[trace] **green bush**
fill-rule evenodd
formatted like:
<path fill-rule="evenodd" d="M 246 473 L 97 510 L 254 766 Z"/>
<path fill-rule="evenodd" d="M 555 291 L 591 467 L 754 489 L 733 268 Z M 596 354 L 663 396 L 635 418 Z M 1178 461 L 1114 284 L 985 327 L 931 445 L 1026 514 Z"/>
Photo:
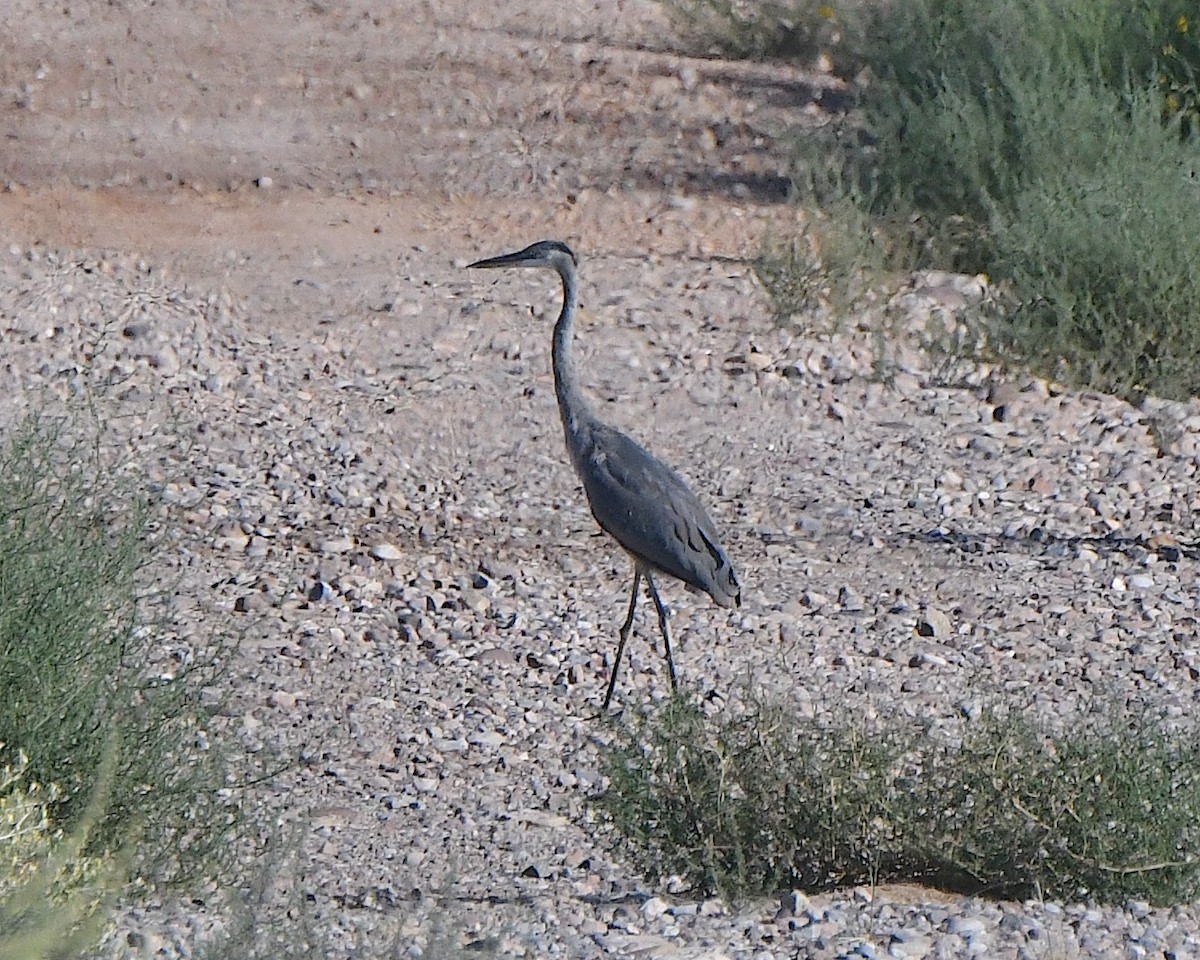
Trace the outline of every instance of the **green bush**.
<path fill-rule="evenodd" d="M 201 748 L 206 720 L 198 696 L 219 665 L 219 638 L 210 650 L 195 650 L 184 663 L 165 660 L 157 625 L 147 618 L 146 567 L 153 557 L 146 532 L 154 511 L 100 450 L 99 428 L 82 415 L 33 415 L 9 430 L 0 455 L 6 467 L 0 475 L 0 745 L 0 760 L 13 764 L 19 751 L 28 757 L 27 775 L 33 781 L 56 784 L 59 793 L 51 808 L 55 828 L 74 832 L 95 794 L 107 751 L 114 750 L 117 764 L 102 812 L 88 830 L 90 853 L 125 849 L 136 839 L 139 873 L 146 879 L 175 874 L 221 852 L 231 817 L 217 791 L 225 785 L 221 752 Z"/>
<path fill-rule="evenodd" d="M 1200 23 L 1189 19 L 1185 12 L 1178 12 L 1173 19 L 1154 21 L 1155 35 L 1162 39 L 1158 61 L 1158 89 L 1162 97 L 1163 115 L 1168 122 L 1177 122 L 1184 137 L 1195 135 L 1197 122 L 1200 118 L 1200 39 L 1195 32 Z M 1159 10 L 1159 17 L 1171 15 L 1167 10 Z"/>
<path fill-rule="evenodd" d="M 1200 274 L 1194 269 L 1200 255 L 1200 184 L 1188 181 L 1184 149 L 1157 121 L 1157 109 L 1148 96 L 1131 100 L 1131 116 L 1120 124 L 1108 123 L 1087 91 L 1059 127 L 1065 141 L 1076 145 L 1055 167 L 1046 156 L 1041 177 L 1014 200 L 1010 214 L 996 218 L 993 229 L 993 275 L 1013 280 L 1017 292 L 996 330 L 999 344 L 1038 363 L 1049 374 L 1134 399 L 1147 393 L 1180 400 L 1200 394 L 1200 326 L 1194 306 L 1200 301 Z"/>
<path fill-rule="evenodd" d="M 1051 375 L 1134 398 L 1149 392 L 1173 399 L 1200 394 L 1200 341 L 1194 309 L 1200 284 L 1192 265 L 1200 255 L 1200 194 L 1194 126 L 1200 51 L 1182 3 L 1157 0 L 1130 4 L 1124 0 L 1003 0 L 982 6 L 960 0 L 914 0 L 910 3 L 865 5 L 847 42 L 868 76 L 853 123 L 862 125 L 858 137 L 841 128 L 838 142 L 812 140 L 800 152 L 799 177 L 824 196 L 849 196 L 883 223 L 910 234 L 902 249 L 917 251 L 917 265 L 986 274 L 1009 291 L 995 317 L 993 344 L 1007 356 Z"/>
<path fill-rule="evenodd" d="M 757 703 L 742 717 L 707 718 L 692 704 L 677 701 L 617 742 L 608 765 L 609 786 L 597 802 L 650 871 L 687 876 L 698 887 L 735 898 L 793 888 L 819 891 L 861 883 L 918 882 L 960 892 L 1010 897 L 1043 895 L 1117 902 L 1131 896 L 1162 904 L 1192 900 L 1200 890 L 1200 742 L 1171 736 L 1149 718 L 1112 713 L 1082 717 L 1064 732 L 1052 733 L 1025 719 L 990 712 L 965 726 L 958 741 L 937 737 L 911 720 L 897 717 L 871 724 L 841 708 L 815 723 L 792 716 L 779 705 Z"/>
<path fill-rule="evenodd" d="M 1071 147 L 1070 137 L 1057 137 L 1046 118 L 1067 119 L 1075 107 L 1069 102 L 1071 89 L 1080 83 L 1094 88 L 1110 114 L 1120 113 L 1120 98 L 1130 86 L 1143 86 L 1150 76 L 1153 49 L 1145 19 L 1120 0 L 1069 0 L 1051 5 L 1038 0 L 1003 0 L 983 6 L 959 0 L 917 0 L 913 3 L 874 5 L 864 17 L 857 52 L 872 76 L 862 98 L 865 125 L 876 141 L 878 181 L 874 202 L 881 206 L 905 202 L 930 215 L 962 214 L 984 225 L 997 209 L 1005 207 L 1046 170 L 1040 164 L 1061 146 Z"/>

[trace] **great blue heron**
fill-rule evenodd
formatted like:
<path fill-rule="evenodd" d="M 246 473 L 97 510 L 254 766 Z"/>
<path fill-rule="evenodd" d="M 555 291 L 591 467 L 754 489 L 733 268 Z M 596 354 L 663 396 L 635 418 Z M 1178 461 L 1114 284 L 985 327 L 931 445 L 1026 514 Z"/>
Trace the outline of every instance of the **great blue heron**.
<path fill-rule="evenodd" d="M 627 616 L 619 632 L 619 640 L 602 709 L 607 710 L 612 697 L 620 662 L 635 614 L 641 580 L 644 576 L 658 614 L 672 690 L 677 689 L 667 612 L 655 586 L 653 572 L 662 572 L 708 594 L 723 608 L 741 605 L 740 585 L 707 512 L 679 475 L 626 435 L 599 420 L 584 397 L 576 377 L 571 348 L 577 297 L 577 257 L 562 241 L 545 240 L 519 251 L 471 263 L 471 268 L 540 267 L 555 269 L 563 282 L 563 305 L 553 332 L 552 361 L 556 394 L 567 447 L 576 472 L 582 481 L 593 514 L 599 525 L 632 556 L 634 575 Z"/>

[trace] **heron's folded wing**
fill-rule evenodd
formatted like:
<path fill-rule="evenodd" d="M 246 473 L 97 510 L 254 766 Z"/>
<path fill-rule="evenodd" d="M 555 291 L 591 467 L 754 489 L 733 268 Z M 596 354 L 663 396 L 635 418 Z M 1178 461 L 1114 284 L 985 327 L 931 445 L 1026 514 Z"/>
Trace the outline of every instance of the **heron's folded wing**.
<path fill-rule="evenodd" d="M 735 574 L 707 512 L 679 475 L 627 436 L 614 429 L 597 424 L 579 468 L 593 513 L 599 524 L 629 552 L 653 567 L 710 594 L 722 606 L 732 606 L 740 600 L 740 590 Z"/>

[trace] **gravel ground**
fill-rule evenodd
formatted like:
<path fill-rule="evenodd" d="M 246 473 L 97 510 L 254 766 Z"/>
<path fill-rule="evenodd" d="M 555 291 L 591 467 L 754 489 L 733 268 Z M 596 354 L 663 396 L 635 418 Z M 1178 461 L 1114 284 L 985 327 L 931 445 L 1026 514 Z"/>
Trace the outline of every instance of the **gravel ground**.
<path fill-rule="evenodd" d="M 365 5 L 216 4 L 202 0 L 81 12 L 30 2 L 14 4 L 0 79 L 12 135 L 0 212 L 11 245 L 0 270 L 1 379 L 12 410 L 102 383 L 111 437 L 168 505 L 171 532 L 162 576 L 181 585 L 170 647 L 188 648 L 217 626 L 243 634 L 227 722 L 241 749 L 300 761 L 254 799 L 282 831 L 248 938 L 262 955 L 380 956 L 975 957 L 1184 957 L 1200 955 L 1197 909 L 979 901 L 908 886 L 784 898 L 734 909 L 640 876 L 618 858 L 589 805 L 610 727 L 594 721 L 627 588 L 627 560 L 597 532 L 562 448 L 547 353 L 558 288 L 549 276 L 467 274 L 466 262 L 552 235 L 571 241 L 585 261 L 579 367 L 604 416 L 677 466 L 711 509 L 744 584 L 744 607 L 731 613 L 668 585 L 685 689 L 735 702 L 747 679 L 809 716 L 831 701 L 946 721 L 997 689 L 1026 700 L 1047 717 L 1068 717 L 1099 690 L 1186 717 L 1200 694 L 1195 533 L 1200 406 L 1148 403 L 1143 407 L 969 368 L 966 387 L 939 386 L 939 363 L 900 337 L 880 351 L 869 316 L 826 336 L 778 327 L 745 259 L 796 216 L 777 196 L 783 124 L 819 104 L 827 79 L 664 53 L 666 28 L 653 4 L 602 2 L 570 8 L 525 0 L 503 16 L 454 3 L 376 15 Z M 108 955 L 125 958 L 191 956 L 238 920 L 217 897 L 129 906 Z M 669 695 L 645 610 L 617 691 L 627 716 Z M 918 277 L 895 293 L 893 312 L 911 325 L 978 294 L 971 278 Z"/>

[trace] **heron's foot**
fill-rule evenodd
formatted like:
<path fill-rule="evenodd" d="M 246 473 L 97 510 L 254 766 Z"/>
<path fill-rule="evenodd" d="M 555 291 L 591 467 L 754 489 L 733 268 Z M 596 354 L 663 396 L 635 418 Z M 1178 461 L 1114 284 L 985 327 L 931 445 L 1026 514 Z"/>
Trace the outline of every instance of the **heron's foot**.
<path fill-rule="evenodd" d="M 590 721 L 602 721 L 615 719 L 623 714 L 625 709 L 625 702 L 619 702 L 610 710 L 610 702 L 606 701 L 598 710 L 585 714 L 584 719 Z"/>

